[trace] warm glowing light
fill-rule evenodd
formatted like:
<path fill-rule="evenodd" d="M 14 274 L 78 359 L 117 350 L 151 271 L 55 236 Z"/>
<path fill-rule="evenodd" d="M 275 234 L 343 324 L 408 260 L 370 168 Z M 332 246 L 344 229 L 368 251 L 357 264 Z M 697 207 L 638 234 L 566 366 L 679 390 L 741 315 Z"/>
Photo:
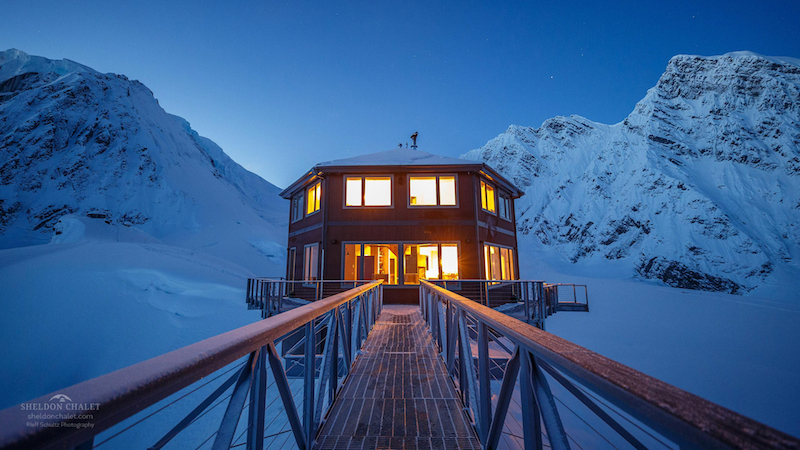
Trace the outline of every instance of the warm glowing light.
<path fill-rule="evenodd" d="M 515 274 L 513 258 L 513 249 L 496 246 L 495 245 L 485 244 L 484 249 L 485 274 L 486 279 L 497 280 L 511 280 L 515 279 Z"/>
<path fill-rule="evenodd" d="M 434 206 L 437 204 L 436 189 L 436 177 L 411 177 L 409 182 L 410 190 L 410 201 L 411 205 L 424 206 Z"/>
<path fill-rule="evenodd" d="M 315 212 L 320 209 L 321 183 L 316 183 L 316 184 L 308 188 L 306 193 L 307 203 L 307 215 Z"/>
<path fill-rule="evenodd" d="M 362 178 L 360 177 L 352 178 L 354 177 L 346 177 L 346 196 L 346 206 L 353 206 L 357 207 L 362 205 Z"/>
<path fill-rule="evenodd" d="M 419 262 L 420 276 L 426 279 L 439 279 L 439 269 L 438 262 L 439 262 L 437 245 L 423 245 L 419 246 L 419 253 L 420 257 Z"/>
<path fill-rule="evenodd" d="M 495 192 L 494 188 L 483 181 L 481 181 L 481 203 L 483 209 L 493 213 L 496 211 L 495 204 Z"/>
<path fill-rule="evenodd" d="M 364 206 L 391 206 L 392 202 L 391 187 L 391 177 L 368 177 L 365 179 L 364 200 Z"/>
<path fill-rule="evenodd" d="M 456 190 L 455 177 L 449 176 L 443 176 L 439 178 L 439 191 L 440 205 L 447 206 L 456 206 Z"/>
<path fill-rule="evenodd" d="M 442 279 L 458 279 L 458 247 L 454 244 L 442 244 L 441 251 Z"/>

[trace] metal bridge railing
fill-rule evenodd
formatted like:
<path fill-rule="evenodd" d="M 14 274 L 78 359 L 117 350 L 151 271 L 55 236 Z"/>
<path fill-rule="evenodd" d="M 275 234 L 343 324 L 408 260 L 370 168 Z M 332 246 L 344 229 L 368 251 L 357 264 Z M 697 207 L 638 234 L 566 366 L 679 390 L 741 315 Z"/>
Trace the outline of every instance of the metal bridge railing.
<path fill-rule="evenodd" d="M 216 336 L 126 368 L 80 383 L 0 412 L 0 449 L 67 448 L 139 448 L 160 449 L 173 440 L 173 448 L 201 448 L 226 449 L 241 446 L 248 449 L 279 448 L 310 449 L 327 411 L 333 403 L 361 347 L 382 309 L 383 289 L 381 281 L 375 281 Z M 33 424 L 29 418 L 32 410 L 55 412 L 55 406 L 67 400 L 69 419 L 54 414 Z"/>
<path fill-rule="evenodd" d="M 565 284 L 548 284 L 542 281 L 534 280 L 499 280 L 460 279 L 456 280 L 426 280 L 432 283 L 488 307 L 493 308 L 510 303 L 523 303 L 525 321 L 543 330 L 546 318 L 560 310 L 581 311 L 588 311 L 588 290 L 585 285 Z"/>
<path fill-rule="evenodd" d="M 484 449 L 511 448 L 537 449 L 602 448 L 800 448 L 800 440 L 630 368 L 424 280 L 420 285 L 420 307 L 434 340 L 441 350 L 448 374 L 452 377 Z"/>
<path fill-rule="evenodd" d="M 264 318 L 284 311 L 284 303 L 286 299 L 299 299 L 312 302 L 370 283 L 374 280 L 321 280 L 303 281 L 268 278 L 251 278 L 247 280 L 246 300 L 249 309 L 260 309 Z"/>

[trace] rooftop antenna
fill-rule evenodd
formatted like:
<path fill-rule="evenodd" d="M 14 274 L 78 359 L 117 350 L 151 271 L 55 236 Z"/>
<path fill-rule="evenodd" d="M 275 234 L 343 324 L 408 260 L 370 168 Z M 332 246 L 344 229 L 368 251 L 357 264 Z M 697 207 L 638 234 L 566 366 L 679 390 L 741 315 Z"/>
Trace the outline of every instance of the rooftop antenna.
<path fill-rule="evenodd" d="M 418 132 L 415 132 L 410 136 L 413 142 L 411 148 L 413 149 L 417 149 L 417 147 L 416 140 L 418 136 Z"/>

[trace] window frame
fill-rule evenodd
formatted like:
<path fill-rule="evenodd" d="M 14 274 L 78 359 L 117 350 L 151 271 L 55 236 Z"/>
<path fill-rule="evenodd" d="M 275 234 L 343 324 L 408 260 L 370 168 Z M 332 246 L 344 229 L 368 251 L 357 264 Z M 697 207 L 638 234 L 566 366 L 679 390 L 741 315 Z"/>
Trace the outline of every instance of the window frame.
<path fill-rule="evenodd" d="M 395 187 L 393 174 L 344 174 L 342 180 L 343 185 L 342 206 L 343 209 L 393 209 L 394 205 Z M 365 205 L 366 185 L 366 178 L 390 178 L 390 205 L 376 206 L 369 206 Z M 347 181 L 349 177 L 350 179 L 357 178 L 361 178 L 361 206 L 355 206 L 347 205 Z"/>
<path fill-rule="evenodd" d="M 517 256 L 516 248 L 491 242 L 483 241 L 482 244 L 481 253 L 483 257 L 483 264 L 484 278 L 485 280 L 508 281 L 518 280 L 519 275 L 515 264 Z M 500 264 L 501 278 L 490 278 L 486 272 L 487 267 L 491 267 L 491 265 L 486 259 L 486 247 L 496 247 L 498 250 L 498 254 L 501 254 L 501 250 L 504 249 L 508 250 L 511 259 L 509 267 L 512 272 L 511 277 L 507 279 L 502 279 L 502 257 L 500 257 Z"/>
<path fill-rule="evenodd" d="M 498 216 L 498 204 L 497 199 L 498 195 L 498 191 L 497 186 L 493 184 L 482 178 L 480 180 L 480 187 L 479 185 L 481 200 L 481 210 L 489 214 Z M 491 187 L 492 190 L 493 202 L 495 208 L 494 211 L 484 208 L 484 197 L 485 187 Z"/>
<path fill-rule="evenodd" d="M 459 182 L 457 173 L 408 173 L 406 176 L 406 181 L 407 207 L 410 209 L 443 208 L 459 208 Z M 436 186 L 436 205 L 411 205 L 411 178 L 429 178 L 431 177 L 435 178 Z M 456 201 L 455 205 L 441 205 L 440 177 L 454 177 L 455 201 Z"/>
<path fill-rule="evenodd" d="M 512 206 L 512 201 L 510 197 L 503 194 L 502 192 L 497 195 L 498 201 L 498 205 L 502 204 L 506 215 L 500 214 L 501 210 L 502 209 L 498 208 L 498 217 L 510 222 L 512 221 L 512 217 L 511 210 Z"/>
<path fill-rule="evenodd" d="M 292 197 L 290 201 L 290 223 L 294 223 L 302 220 L 305 216 L 305 188 Z M 299 217 L 295 217 L 295 206 L 298 206 Z"/>
<path fill-rule="evenodd" d="M 322 191 L 321 180 L 319 180 L 314 183 L 309 184 L 304 190 L 305 198 L 305 207 L 304 209 L 305 217 L 308 217 L 318 213 L 322 208 L 322 200 L 321 202 Z M 317 196 L 315 191 L 315 207 L 317 202 L 320 206 L 312 212 L 308 212 L 308 208 L 310 197 L 308 194 L 313 188 L 316 192 L 316 187 L 319 187 L 319 195 Z"/>
<path fill-rule="evenodd" d="M 320 242 L 315 242 L 308 244 L 304 245 L 303 258 L 303 271 L 302 280 L 305 285 L 312 285 L 319 280 L 321 269 L 321 257 Z M 308 249 L 316 246 L 317 263 L 315 268 L 316 270 L 316 279 L 313 280 L 309 279 L 306 269 L 310 267 L 307 260 L 308 253 Z"/>
<path fill-rule="evenodd" d="M 297 247 L 290 247 L 287 251 L 287 270 L 286 277 L 287 281 L 295 281 L 297 253 Z"/>
<path fill-rule="evenodd" d="M 461 241 L 454 240 L 440 241 L 432 241 L 414 240 L 406 241 L 388 240 L 370 241 L 345 241 L 341 242 L 341 248 L 344 249 L 346 245 L 361 245 L 361 253 L 364 253 L 364 245 L 398 245 L 398 284 L 384 284 L 384 286 L 392 288 L 397 287 L 399 288 L 413 286 L 419 286 L 419 283 L 415 284 L 407 284 L 405 278 L 405 250 L 407 245 L 437 245 L 439 272 L 439 276 L 443 276 L 441 259 L 442 253 L 442 245 L 455 245 L 457 250 L 458 260 L 458 270 L 457 279 L 460 279 L 462 267 L 461 260 L 462 256 L 462 248 Z M 345 280 L 345 261 L 346 255 L 343 249 L 341 257 L 340 272 L 341 280 Z M 356 266 L 356 275 L 360 269 Z"/>

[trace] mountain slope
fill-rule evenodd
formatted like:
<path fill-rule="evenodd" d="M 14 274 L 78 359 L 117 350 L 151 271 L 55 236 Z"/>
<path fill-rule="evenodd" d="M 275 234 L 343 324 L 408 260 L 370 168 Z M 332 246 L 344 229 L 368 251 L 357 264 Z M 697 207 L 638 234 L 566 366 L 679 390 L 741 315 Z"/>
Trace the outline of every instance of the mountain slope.
<path fill-rule="evenodd" d="M 99 216 L 112 226 L 133 226 L 168 244 L 199 250 L 238 263 L 257 273 L 275 275 L 283 273 L 284 250 L 276 243 L 285 240 L 285 207 L 276 187 L 244 169 L 233 161 L 213 142 L 198 135 L 185 120 L 165 113 L 147 86 L 120 75 L 103 74 L 69 60 L 53 61 L 13 49 L 0 53 L 0 249 L 48 242 L 60 217 L 66 214 Z"/>
<path fill-rule="evenodd" d="M 782 281 L 799 274 L 800 242 L 800 60 L 769 58 L 744 51 L 713 57 L 679 55 L 671 59 L 658 83 L 623 122 L 613 125 L 599 124 L 578 116 L 551 118 L 538 128 L 513 126 L 483 147 L 461 156 L 468 159 L 486 161 L 527 191 L 517 204 L 519 232 L 535 251 L 556 255 L 578 266 L 614 275 L 658 279 L 671 286 L 737 293 L 747 292 L 777 273 Z"/>

